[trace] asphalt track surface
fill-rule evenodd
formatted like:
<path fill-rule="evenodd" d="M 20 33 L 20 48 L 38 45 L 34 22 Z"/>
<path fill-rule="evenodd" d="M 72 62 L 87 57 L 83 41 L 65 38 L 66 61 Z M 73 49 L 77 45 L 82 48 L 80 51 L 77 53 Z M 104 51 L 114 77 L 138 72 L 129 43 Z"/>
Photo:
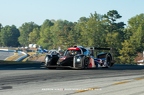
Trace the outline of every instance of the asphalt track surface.
<path fill-rule="evenodd" d="M 144 66 L 132 65 L 114 65 L 113 67 L 109 68 L 103 68 L 93 69 L 81 70 L 63 69 L 59 68 L 55 70 L 50 70 L 44 67 L 42 63 L 32 63 L 28 64 L 10 64 L 0 65 L 0 95 L 144 95 L 144 90 L 143 92 L 144 86 L 144 81 L 139 81 L 139 83 L 135 83 L 138 81 L 136 80 L 140 80 L 144 79 Z M 131 81 L 131 85 L 121 87 L 120 86 L 121 90 L 116 85 L 113 89 L 110 85 L 114 85 L 128 83 L 125 81 Z M 58 91 L 60 90 L 64 90 L 64 88 L 73 88 L 71 87 L 76 88 L 74 89 L 67 89 L 67 91 Z M 90 88 L 87 90 L 88 89 L 75 89 L 77 88 Z M 122 94 L 122 90 L 126 91 L 128 92 Z M 89 91 L 89 90 L 97 89 L 97 91 Z M 112 90 L 116 88 L 117 94 L 116 93 L 116 92 Z M 55 91 L 47 91 L 50 90 L 54 90 L 55 87 Z M 140 91 L 137 90 L 136 89 L 137 87 Z M 131 88 L 131 94 L 129 91 Z M 128 88 L 123 88 L 125 87 L 130 87 Z M 135 89 L 136 91 L 132 90 L 132 89 Z M 124 82 L 119 82 L 122 81 Z M 116 82 L 118 83 L 113 83 Z"/>
<path fill-rule="evenodd" d="M 8 57 L 13 55 L 15 53 L 11 51 L 4 51 L 0 50 L 0 60 L 4 60 Z"/>

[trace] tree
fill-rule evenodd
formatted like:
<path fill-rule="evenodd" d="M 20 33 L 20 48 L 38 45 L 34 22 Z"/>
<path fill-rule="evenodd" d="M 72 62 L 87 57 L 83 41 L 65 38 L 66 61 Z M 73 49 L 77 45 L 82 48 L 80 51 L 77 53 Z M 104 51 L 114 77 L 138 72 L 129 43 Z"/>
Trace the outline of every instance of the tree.
<path fill-rule="evenodd" d="M 21 24 L 23 25 L 19 28 L 20 32 L 20 37 L 18 38 L 19 42 L 21 45 L 22 46 L 26 46 L 30 43 L 29 40 L 29 35 L 33 30 L 34 28 L 39 27 L 38 25 L 33 22 L 29 22 L 27 23 Z"/>
<path fill-rule="evenodd" d="M 88 45 L 88 41 L 87 28 L 87 23 L 89 19 L 90 18 L 82 17 L 78 20 L 77 26 L 76 24 L 75 28 L 76 26 L 75 30 L 76 29 L 75 31 L 77 32 L 75 33 L 79 35 L 75 37 L 77 40 L 77 44 L 80 45 L 87 46 Z M 87 39 L 87 40 L 86 41 L 86 39 Z"/>
<path fill-rule="evenodd" d="M 52 36 L 51 38 L 52 42 L 52 46 L 54 46 L 51 48 L 55 48 L 62 47 L 64 49 L 68 47 L 69 46 L 74 45 L 75 42 L 74 41 L 75 37 L 74 36 L 75 34 L 73 30 L 74 28 L 74 24 L 73 23 L 66 20 L 59 20 L 55 21 L 53 26 L 50 28 Z"/>
<path fill-rule="evenodd" d="M 47 48 L 52 45 L 52 41 L 51 37 L 52 37 L 50 29 L 50 27 L 54 25 L 54 23 L 47 19 L 43 22 L 43 23 L 40 28 L 40 33 L 39 34 L 40 38 L 37 43 L 43 47 L 43 48 Z"/>
<path fill-rule="evenodd" d="M 0 22 L 0 39 L 1 39 L 1 35 L 2 25 Z M 0 40 L 0 47 L 2 45 L 2 41 Z"/>
<path fill-rule="evenodd" d="M 15 27 L 17 26 L 11 25 L 13 26 L 8 26 L 8 25 L 4 27 L 3 27 L 1 31 L 1 41 L 3 46 L 10 46 L 14 47 L 19 46 L 18 38 L 20 35 L 19 30 Z"/>
<path fill-rule="evenodd" d="M 88 20 L 87 24 L 88 34 L 86 35 L 89 35 L 89 43 L 90 41 L 89 46 L 104 47 L 106 46 L 105 37 L 106 35 L 104 26 L 103 21 L 103 15 L 101 15 L 95 12 L 94 14 L 90 14 L 89 20 Z"/>
<path fill-rule="evenodd" d="M 114 47 L 116 52 L 115 51 L 115 56 L 118 56 L 119 54 L 118 49 L 121 48 L 122 48 L 121 42 L 125 41 L 124 40 L 124 36 L 123 38 L 124 31 L 123 33 L 124 29 L 124 25 L 125 26 L 124 22 L 118 22 L 116 21 L 122 17 L 116 10 L 109 10 L 111 11 L 107 12 L 108 13 L 104 15 L 104 19 L 106 27 L 107 34 L 106 38 L 106 42 L 108 42 L 108 44 L 110 47 Z"/>
<path fill-rule="evenodd" d="M 126 40 L 122 43 L 122 47 L 123 46 L 121 50 L 119 50 L 120 56 L 117 58 L 121 59 L 119 61 L 119 63 L 128 64 L 132 63 L 133 59 L 133 56 L 135 52 L 134 50 L 135 48 L 134 49 L 133 45 L 130 40 Z"/>
<path fill-rule="evenodd" d="M 34 28 L 32 32 L 29 33 L 29 43 L 37 44 L 37 43 L 40 38 L 40 30 L 37 26 L 37 28 Z"/>
<path fill-rule="evenodd" d="M 0 25 L 0 31 L 1 33 L 2 26 L 1 22 Z"/>
<path fill-rule="evenodd" d="M 123 47 L 119 51 L 121 55 L 120 57 L 119 55 L 119 57 L 121 61 L 122 64 L 124 61 L 128 63 L 132 63 L 134 62 L 134 58 L 135 58 L 137 54 L 135 53 L 140 52 L 142 52 L 144 47 L 144 31 L 143 33 L 144 29 L 144 14 L 139 14 L 141 15 L 135 15 L 137 16 L 131 18 L 131 20 L 130 18 L 128 22 L 127 33 L 129 36 L 128 38 L 130 39 L 126 39 L 122 44 Z"/>

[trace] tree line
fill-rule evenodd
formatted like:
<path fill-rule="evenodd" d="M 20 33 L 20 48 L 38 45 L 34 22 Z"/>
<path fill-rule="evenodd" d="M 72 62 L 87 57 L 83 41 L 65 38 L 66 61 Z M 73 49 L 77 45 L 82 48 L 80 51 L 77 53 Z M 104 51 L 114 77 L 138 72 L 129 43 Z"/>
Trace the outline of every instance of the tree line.
<path fill-rule="evenodd" d="M 42 25 L 38 25 L 33 22 L 29 22 L 23 23 L 18 29 L 15 25 L 9 26 L 10 25 L 3 26 L 0 23 L 0 46 L 15 47 L 24 46 L 28 46 L 28 44 L 37 44 L 47 49 L 52 49 L 60 47 L 65 50 L 68 46 L 79 45 L 87 47 L 94 47 L 92 46 L 101 47 L 113 47 L 115 50 L 115 54 L 116 60 L 120 63 L 126 63 L 124 64 L 134 63 L 134 59 L 137 53 L 138 52 L 142 52 L 144 47 L 144 14 L 140 14 L 133 17 L 128 20 L 128 25 L 127 25 L 123 22 L 118 22 L 118 20 L 123 17 L 117 12 L 119 11 L 116 10 L 111 10 L 104 14 L 98 14 L 97 12 L 91 13 L 89 17 L 80 17 L 78 21 L 76 22 L 72 22 L 65 20 L 52 20 L 46 19 L 43 23 Z"/>

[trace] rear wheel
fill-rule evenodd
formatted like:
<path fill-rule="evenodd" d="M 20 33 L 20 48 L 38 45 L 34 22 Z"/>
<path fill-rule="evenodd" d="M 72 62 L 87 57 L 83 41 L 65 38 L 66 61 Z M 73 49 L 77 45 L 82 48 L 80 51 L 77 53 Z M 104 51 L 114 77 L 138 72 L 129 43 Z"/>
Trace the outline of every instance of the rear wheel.
<path fill-rule="evenodd" d="M 107 54 L 106 57 L 106 68 L 108 68 L 112 66 L 111 63 L 111 61 L 112 59 L 110 54 Z"/>

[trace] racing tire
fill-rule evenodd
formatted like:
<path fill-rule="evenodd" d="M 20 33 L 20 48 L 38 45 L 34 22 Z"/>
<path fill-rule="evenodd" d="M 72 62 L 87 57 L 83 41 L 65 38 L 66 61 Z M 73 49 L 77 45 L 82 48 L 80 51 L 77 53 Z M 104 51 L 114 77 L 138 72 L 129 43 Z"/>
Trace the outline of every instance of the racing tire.
<path fill-rule="evenodd" d="M 51 65 L 52 58 L 51 55 L 46 55 L 45 60 L 45 64 L 44 64 L 46 68 L 51 69 L 56 69 L 56 67 L 46 67 L 50 65 Z"/>
<path fill-rule="evenodd" d="M 109 52 L 106 56 L 106 67 L 104 68 L 108 68 L 112 66 L 111 62 L 112 60 L 111 54 Z"/>
<path fill-rule="evenodd" d="M 45 64 L 43 65 L 48 66 L 50 61 L 51 61 L 51 56 L 50 55 L 46 55 L 45 60 Z"/>
<path fill-rule="evenodd" d="M 89 64 L 89 57 L 83 56 L 81 63 L 81 68 L 79 69 L 87 69 Z"/>
<path fill-rule="evenodd" d="M 88 67 L 88 64 L 86 64 L 87 62 L 87 58 L 83 55 L 78 55 L 74 57 L 75 60 L 75 69 L 84 69 Z M 81 59 L 78 61 L 76 61 L 77 59 Z"/>
<path fill-rule="evenodd" d="M 89 63 L 89 57 L 85 57 L 84 55 L 83 64 L 83 69 L 89 68 L 88 67 Z"/>

